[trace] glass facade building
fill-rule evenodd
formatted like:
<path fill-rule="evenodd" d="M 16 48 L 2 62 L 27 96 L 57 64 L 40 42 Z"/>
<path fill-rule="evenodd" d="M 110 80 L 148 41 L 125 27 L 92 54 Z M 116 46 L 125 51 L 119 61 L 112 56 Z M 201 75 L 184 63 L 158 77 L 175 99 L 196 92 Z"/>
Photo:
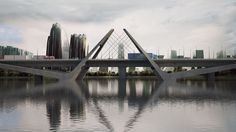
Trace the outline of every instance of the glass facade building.
<path fill-rule="evenodd" d="M 128 53 L 128 59 L 133 59 L 138 60 L 142 59 L 140 60 L 145 59 L 144 55 L 140 53 Z M 151 53 L 147 53 L 150 58 L 153 59 L 157 59 L 158 58 L 156 54 Z"/>
<path fill-rule="evenodd" d="M 195 56 L 193 56 L 193 58 L 198 59 L 203 59 L 204 57 L 204 51 L 202 50 L 196 50 L 195 52 Z"/>
<path fill-rule="evenodd" d="M 14 55 L 27 56 L 25 55 L 29 56 L 33 56 L 33 53 L 28 51 L 26 51 L 22 49 L 16 48 L 18 47 L 9 46 L 3 47 L 5 46 L 0 46 L 0 56 L 9 55 Z"/>
<path fill-rule="evenodd" d="M 58 23 L 54 23 L 56 24 L 53 24 L 51 30 L 50 29 L 50 34 L 47 39 L 47 45 L 46 52 L 46 56 L 54 56 L 55 59 L 64 59 L 75 58 L 80 59 L 84 58 L 87 54 L 88 50 L 88 46 L 85 34 L 75 34 L 71 35 L 70 41 L 70 45 L 65 32 L 61 28 L 59 24 Z"/>
<path fill-rule="evenodd" d="M 71 36 L 70 44 L 69 53 L 69 58 L 73 58 L 82 59 L 87 55 L 88 47 L 87 41 L 86 39 L 86 35 L 84 34 L 74 34 L 72 35 Z"/>
<path fill-rule="evenodd" d="M 61 36 L 61 29 L 59 24 L 58 23 L 54 23 L 56 24 L 53 24 L 50 32 L 50 36 L 48 36 L 47 43 L 46 55 L 49 56 L 54 56 L 56 60 L 57 59 L 62 59 L 62 51 Z"/>
<path fill-rule="evenodd" d="M 171 59 L 175 59 L 178 58 L 177 53 L 177 51 L 175 50 L 171 50 L 171 56 L 170 54 L 171 58 Z"/>

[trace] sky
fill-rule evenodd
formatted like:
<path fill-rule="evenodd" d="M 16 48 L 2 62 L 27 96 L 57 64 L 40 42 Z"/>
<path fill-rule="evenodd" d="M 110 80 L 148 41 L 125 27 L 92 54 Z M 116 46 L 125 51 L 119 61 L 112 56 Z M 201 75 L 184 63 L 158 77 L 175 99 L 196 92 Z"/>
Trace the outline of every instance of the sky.
<path fill-rule="evenodd" d="M 156 53 L 158 50 L 160 54 L 166 54 L 172 49 L 176 49 L 180 54 L 184 52 L 187 57 L 194 49 L 205 49 L 206 54 L 210 53 L 210 57 L 215 52 L 221 49 L 225 49 L 229 53 L 234 53 L 236 46 L 236 0 L 148 0 L 144 1 L 134 0 L 78 0 L 7 0 L 0 0 L 0 45 L 11 45 L 40 54 L 45 54 L 46 48 L 47 36 L 49 35 L 52 24 L 56 22 L 60 24 L 64 34 L 69 38 L 72 33 L 82 33 L 86 34 L 90 49 L 113 27 L 117 33 L 122 33 L 122 29 L 125 27 L 146 51 Z"/>

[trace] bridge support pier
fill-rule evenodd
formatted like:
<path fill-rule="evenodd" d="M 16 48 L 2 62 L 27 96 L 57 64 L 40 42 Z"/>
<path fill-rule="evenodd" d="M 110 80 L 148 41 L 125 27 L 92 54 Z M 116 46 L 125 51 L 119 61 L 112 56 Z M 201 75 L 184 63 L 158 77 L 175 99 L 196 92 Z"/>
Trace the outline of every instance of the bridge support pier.
<path fill-rule="evenodd" d="M 211 73 L 207 74 L 207 80 L 210 81 L 215 81 L 215 73 Z"/>
<path fill-rule="evenodd" d="M 126 78 L 126 67 L 122 66 L 120 66 L 119 68 L 118 66 L 119 72 L 119 80 L 127 79 Z"/>

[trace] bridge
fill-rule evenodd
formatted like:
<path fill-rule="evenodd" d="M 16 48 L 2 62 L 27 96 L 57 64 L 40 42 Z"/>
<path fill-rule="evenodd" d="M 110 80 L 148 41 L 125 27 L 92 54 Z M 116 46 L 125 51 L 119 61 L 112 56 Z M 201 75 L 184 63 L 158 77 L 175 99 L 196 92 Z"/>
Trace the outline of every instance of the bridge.
<path fill-rule="evenodd" d="M 234 64 L 236 63 L 236 59 L 232 59 L 230 58 L 228 59 L 165 59 L 153 60 L 155 63 L 161 67 L 211 67 L 225 65 Z M 74 59 L 64 59 L 66 60 L 60 59 L 55 59 L 53 60 L 0 60 L 0 63 L 5 64 L 15 65 L 19 66 L 36 68 L 51 67 L 57 68 L 70 67 L 76 67 L 81 61 L 82 60 Z M 89 67 L 150 67 L 151 65 L 145 60 L 138 60 L 118 59 L 105 59 L 107 60 L 101 59 L 95 59 L 91 60 L 87 60 L 86 65 Z"/>
<path fill-rule="evenodd" d="M 96 59 L 98 55 L 110 37 L 114 30 L 115 29 L 111 29 L 93 49 L 89 53 L 84 59 L 80 60 L 71 59 L 69 60 L 37 60 L 15 61 L 8 61 L 6 60 L 0 61 L 0 68 L 2 69 L 13 70 L 21 72 L 29 73 L 41 76 L 49 77 L 54 78 L 61 80 L 70 80 L 83 79 L 90 66 L 91 67 L 118 67 L 119 71 L 119 75 L 120 79 L 125 79 L 126 67 L 151 67 L 151 68 L 158 79 L 163 81 L 180 79 L 201 74 L 207 74 L 227 70 L 236 69 L 236 59 L 174 59 L 152 60 L 146 52 L 130 34 L 125 28 L 124 31 L 127 36 L 140 53 L 144 56 L 144 60 L 129 60 L 121 59 L 123 60 L 117 59 Z M 160 67 L 202 67 L 201 69 L 197 69 L 172 73 L 167 73 L 162 71 Z M 42 67 L 72 67 L 73 70 L 70 72 L 63 72 L 55 71 L 47 69 L 42 69 Z"/>

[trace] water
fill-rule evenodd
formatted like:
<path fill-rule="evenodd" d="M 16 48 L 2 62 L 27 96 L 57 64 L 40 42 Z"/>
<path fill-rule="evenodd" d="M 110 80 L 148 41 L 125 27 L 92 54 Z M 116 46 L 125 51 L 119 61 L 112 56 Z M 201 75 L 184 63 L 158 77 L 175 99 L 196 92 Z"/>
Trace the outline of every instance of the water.
<path fill-rule="evenodd" d="M 100 132 L 113 131 L 120 132 L 124 131 L 137 132 L 144 132 L 142 131 L 154 132 L 158 131 L 163 132 L 229 132 L 236 132 L 236 82 L 232 81 L 219 81 L 215 82 L 195 81 L 188 81 L 169 84 L 155 82 L 154 80 L 129 80 L 120 82 L 114 79 L 106 79 L 88 80 L 78 83 L 70 82 L 62 84 L 49 84 L 35 81 L 31 79 L 0 79 L 0 131 L 7 131 L 11 132 L 20 131 L 69 131 L 67 132 L 76 131 L 88 132 L 95 131 Z"/>

